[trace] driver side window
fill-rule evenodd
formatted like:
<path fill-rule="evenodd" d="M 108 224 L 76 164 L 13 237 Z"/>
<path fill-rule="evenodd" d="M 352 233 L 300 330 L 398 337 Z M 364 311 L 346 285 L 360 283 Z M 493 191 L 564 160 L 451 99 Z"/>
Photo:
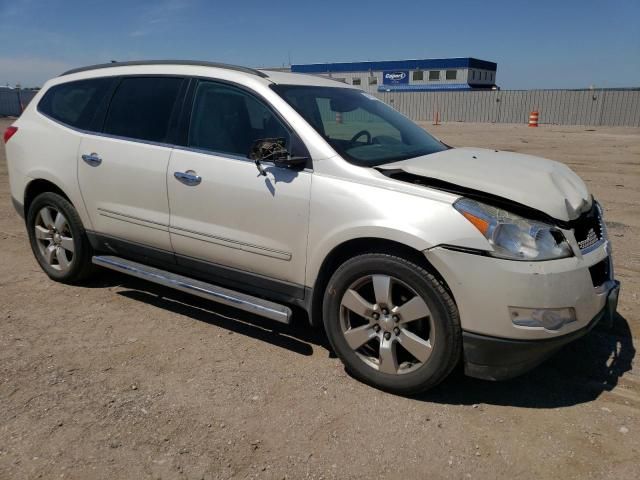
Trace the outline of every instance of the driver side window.
<path fill-rule="evenodd" d="M 264 138 L 285 138 L 287 147 L 290 142 L 290 133 L 275 114 L 261 101 L 254 96 L 243 90 L 229 85 L 206 81 L 200 81 L 195 92 L 188 137 L 188 146 L 194 148 L 246 157 L 255 141 Z"/>

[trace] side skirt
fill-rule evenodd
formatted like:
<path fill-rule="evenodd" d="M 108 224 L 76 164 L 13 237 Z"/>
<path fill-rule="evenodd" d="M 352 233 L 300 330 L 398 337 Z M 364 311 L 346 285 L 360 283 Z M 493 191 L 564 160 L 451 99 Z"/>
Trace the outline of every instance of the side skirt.
<path fill-rule="evenodd" d="M 87 231 L 88 238 L 94 250 L 138 262 L 174 273 L 260 297 L 271 300 L 297 306 L 310 313 L 312 289 L 304 286 L 279 280 L 249 272 L 181 255 L 118 238 Z"/>
<path fill-rule="evenodd" d="M 283 323 L 289 324 L 292 312 L 290 308 L 283 305 L 197 280 L 119 257 L 107 255 L 99 255 L 92 258 L 94 264 L 145 280 L 210 300 Z"/>

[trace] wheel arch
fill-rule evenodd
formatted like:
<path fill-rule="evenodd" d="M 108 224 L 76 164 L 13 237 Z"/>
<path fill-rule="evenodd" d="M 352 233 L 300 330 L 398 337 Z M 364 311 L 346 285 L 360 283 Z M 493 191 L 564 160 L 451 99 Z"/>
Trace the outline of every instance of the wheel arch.
<path fill-rule="evenodd" d="M 345 241 L 335 246 L 323 260 L 313 283 L 313 291 L 309 314 L 309 321 L 313 326 L 322 325 L 322 307 L 324 292 L 331 276 L 339 266 L 349 259 L 359 255 L 370 253 L 382 253 L 394 255 L 413 262 L 427 270 L 435 276 L 455 301 L 452 291 L 442 276 L 420 250 L 398 241 L 377 237 L 361 237 Z"/>
<path fill-rule="evenodd" d="M 26 186 L 25 189 L 23 202 L 25 215 L 26 220 L 28 210 L 34 199 L 39 195 L 46 192 L 51 192 L 59 194 L 66 199 L 70 203 L 75 206 L 69 196 L 57 185 L 51 181 L 43 178 L 32 179 Z"/>

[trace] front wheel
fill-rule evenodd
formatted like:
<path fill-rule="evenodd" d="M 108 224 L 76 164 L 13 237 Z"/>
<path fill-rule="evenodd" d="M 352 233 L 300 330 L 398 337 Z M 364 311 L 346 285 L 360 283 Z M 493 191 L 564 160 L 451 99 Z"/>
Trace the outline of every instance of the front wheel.
<path fill-rule="evenodd" d="M 77 283 L 87 278 L 93 271 L 93 266 L 91 262 L 92 250 L 81 221 L 77 212 L 70 202 L 60 195 L 52 192 L 47 192 L 37 196 L 31 203 L 28 209 L 26 223 L 32 250 L 40 266 L 51 279 L 66 283 Z"/>
<path fill-rule="evenodd" d="M 420 266 L 403 258 L 384 254 L 371 253 L 358 256 L 347 261 L 332 275 L 325 293 L 323 307 L 325 328 L 331 345 L 348 370 L 355 378 L 381 389 L 400 394 L 411 394 L 426 390 L 436 385 L 448 375 L 458 362 L 461 350 L 461 332 L 457 309 L 450 295 L 432 274 Z"/>

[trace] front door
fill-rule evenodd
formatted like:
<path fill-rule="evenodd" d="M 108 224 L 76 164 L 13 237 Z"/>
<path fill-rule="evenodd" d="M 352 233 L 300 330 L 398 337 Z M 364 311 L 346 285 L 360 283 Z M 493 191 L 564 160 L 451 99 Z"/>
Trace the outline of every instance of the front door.
<path fill-rule="evenodd" d="M 122 79 L 115 92 L 106 115 L 103 134 L 86 134 L 81 141 L 78 162 L 78 176 L 82 195 L 96 233 L 170 252 L 171 248 L 168 228 L 169 216 L 166 175 L 172 148 L 165 143 L 170 121 L 182 82 L 181 78 L 157 77 L 131 77 Z"/>
<path fill-rule="evenodd" d="M 194 266 L 193 259 L 209 262 L 210 270 L 220 272 L 220 267 L 226 268 L 230 279 L 247 279 L 247 273 L 263 278 L 251 277 L 251 282 L 267 281 L 272 279 L 300 286 L 304 284 L 310 191 L 312 174 L 310 170 L 297 171 L 278 168 L 265 162 L 266 176 L 262 176 L 247 155 L 254 141 L 261 138 L 285 138 L 289 144 L 292 134 L 274 112 L 259 99 L 244 89 L 211 81 L 200 81 L 195 88 L 187 145 L 172 152 L 167 178 L 170 208 L 170 238 L 180 264 Z"/>

